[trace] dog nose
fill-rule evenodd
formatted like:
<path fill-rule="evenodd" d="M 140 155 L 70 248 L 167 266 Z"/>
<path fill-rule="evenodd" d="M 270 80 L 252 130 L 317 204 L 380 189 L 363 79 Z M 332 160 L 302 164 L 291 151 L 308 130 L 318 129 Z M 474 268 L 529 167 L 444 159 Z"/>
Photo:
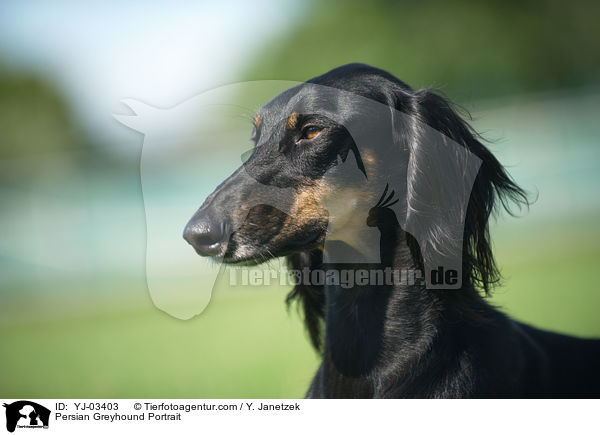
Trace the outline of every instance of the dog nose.
<path fill-rule="evenodd" d="M 227 230 L 228 226 L 225 220 L 216 220 L 210 217 L 205 213 L 199 213 L 185 226 L 183 237 L 193 247 L 199 255 L 206 256 L 214 256 L 222 252 L 222 247 L 226 244 L 228 235 Z"/>

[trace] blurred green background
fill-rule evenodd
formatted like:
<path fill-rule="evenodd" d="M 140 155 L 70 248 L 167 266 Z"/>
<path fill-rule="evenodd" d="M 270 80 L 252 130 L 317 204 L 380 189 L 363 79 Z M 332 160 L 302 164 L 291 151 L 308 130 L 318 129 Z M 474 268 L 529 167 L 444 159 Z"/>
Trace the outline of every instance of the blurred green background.
<path fill-rule="evenodd" d="M 600 4 L 591 1 L 449 2 L 438 1 L 302 2 L 263 0 L 246 4 L 226 1 L 210 6 L 185 2 L 109 4 L 98 2 L 57 1 L 50 4 L 7 1 L 0 8 L 0 397 L 169 397 L 173 398 L 302 397 L 318 362 L 295 310 L 284 310 L 285 287 L 217 288 L 206 311 L 187 322 L 170 317 L 152 304 L 145 282 L 145 220 L 139 168 L 142 137 L 111 119 L 111 113 L 125 112 L 119 101 L 130 96 L 161 107 L 170 107 L 206 89 L 242 80 L 305 80 L 344 63 L 358 61 L 384 68 L 414 87 L 434 86 L 471 111 L 475 128 L 491 141 L 490 148 L 537 201 L 517 219 L 499 216 L 491 230 L 505 283 L 495 291 L 492 302 L 514 317 L 540 327 L 583 336 L 600 336 L 600 286 L 597 279 L 600 260 L 599 197 L 600 165 L 600 28 L 596 24 Z M 221 177 L 216 175 L 198 191 L 210 191 Z"/>

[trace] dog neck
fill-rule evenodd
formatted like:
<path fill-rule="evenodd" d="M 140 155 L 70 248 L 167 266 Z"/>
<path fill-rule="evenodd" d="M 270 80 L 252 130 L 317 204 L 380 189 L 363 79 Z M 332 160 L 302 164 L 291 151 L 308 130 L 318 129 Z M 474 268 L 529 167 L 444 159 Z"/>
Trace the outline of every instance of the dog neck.
<path fill-rule="evenodd" d="M 375 394 L 376 386 L 386 376 L 395 377 L 397 383 L 404 383 L 401 378 L 410 374 L 411 378 L 428 369 L 418 362 L 432 358 L 422 358 L 431 351 L 437 338 L 447 332 L 441 328 L 449 322 L 441 322 L 442 316 L 447 320 L 449 315 L 453 316 L 461 310 L 458 305 L 462 304 L 462 298 L 453 289 L 454 294 L 448 298 L 439 291 L 425 289 L 422 284 L 400 283 L 377 285 L 370 282 L 366 285 L 356 285 L 350 289 L 340 285 L 326 285 L 326 301 L 324 357 L 322 372 L 324 387 L 333 395 L 349 397 L 371 397 Z M 382 233 L 381 262 L 377 264 L 325 264 L 326 269 L 358 275 L 359 271 L 391 269 L 397 271 L 417 270 L 406 242 L 405 233 L 398 227 Z M 451 301 L 461 301 L 457 306 Z"/>

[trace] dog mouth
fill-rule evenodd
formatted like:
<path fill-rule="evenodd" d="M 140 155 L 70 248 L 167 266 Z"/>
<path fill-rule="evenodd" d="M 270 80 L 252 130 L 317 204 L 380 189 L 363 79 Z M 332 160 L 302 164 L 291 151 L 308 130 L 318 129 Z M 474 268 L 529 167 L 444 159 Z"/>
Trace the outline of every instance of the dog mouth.
<path fill-rule="evenodd" d="M 299 239 L 293 241 L 289 244 L 293 248 L 300 248 L 301 252 L 315 247 L 324 242 L 324 233 L 321 229 L 315 230 L 311 231 Z"/>
<path fill-rule="evenodd" d="M 245 245 L 237 245 L 232 238 L 229 245 L 222 254 L 211 257 L 217 262 L 233 265 L 246 266 L 253 266 L 261 264 L 274 259 L 274 258 L 287 256 L 296 253 L 315 249 L 320 247 L 324 244 L 325 238 L 325 231 L 321 229 L 315 229 L 304 234 L 299 238 L 294 239 L 277 248 L 267 244 L 243 246 Z"/>

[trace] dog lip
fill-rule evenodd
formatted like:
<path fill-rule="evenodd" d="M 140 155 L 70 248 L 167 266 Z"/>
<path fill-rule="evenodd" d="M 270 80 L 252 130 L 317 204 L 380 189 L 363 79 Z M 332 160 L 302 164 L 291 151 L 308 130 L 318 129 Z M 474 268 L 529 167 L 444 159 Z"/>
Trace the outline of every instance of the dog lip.
<path fill-rule="evenodd" d="M 291 242 L 290 245 L 295 247 L 300 246 L 304 246 L 312 244 L 320 238 L 322 234 L 322 231 L 318 230 L 309 233 L 308 235 L 301 239 Z"/>
<path fill-rule="evenodd" d="M 236 259 L 234 258 L 223 258 L 225 257 L 220 258 L 220 261 L 225 264 L 235 265 L 240 266 L 255 266 L 263 263 L 270 259 L 266 258 L 262 258 L 257 256 L 251 256 L 253 257 Z"/>
<path fill-rule="evenodd" d="M 289 243 L 286 248 L 277 253 L 276 256 L 279 257 L 289 255 L 299 251 L 303 251 L 309 249 L 313 249 L 323 243 L 325 233 L 322 231 L 313 231 L 303 238 Z M 213 257 L 216 261 L 226 264 L 242 266 L 253 266 L 261 264 L 274 258 L 272 255 L 262 255 L 259 253 L 255 253 L 245 257 L 237 257 L 233 255 L 228 256 L 224 253 Z"/>

